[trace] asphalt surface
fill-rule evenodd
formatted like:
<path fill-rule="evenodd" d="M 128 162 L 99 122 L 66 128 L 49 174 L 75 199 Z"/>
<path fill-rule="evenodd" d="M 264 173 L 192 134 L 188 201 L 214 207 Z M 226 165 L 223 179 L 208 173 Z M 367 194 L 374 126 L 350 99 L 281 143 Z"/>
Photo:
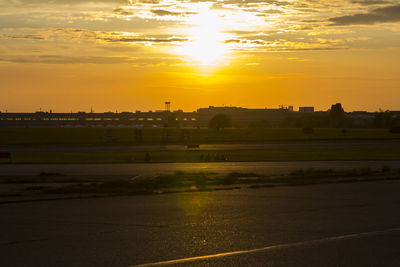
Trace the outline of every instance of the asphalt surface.
<path fill-rule="evenodd" d="M 311 168 L 320 169 L 332 169 L 341 170 L 368 167 L 376 169 L 386 166 L 393 168 L 400 168 L 400 161 L 291 161 L 289 162 L 231 162 L 209 163 L 146 163 L 124 164 L 0 164 L 0 176 L 28 175 L 37 175 L 42 172 L 57 173 L 65 175 L 152 175 L 173 173 L 177 171 L 194 172 L 212 172 L 225 174 L 233 172 L 265 174 L 281 174 L 288 173 L 295 170 Z"/>
<path fill-rule="evenodd" d="M 400 213 L 400 182 L 396 181 L 371 182 L 239 190 L 123 197 L 64 200 L 7 204 L 0 205 L 0 248 L 1 266 L 134 266 L 138 265 L 151 266 L 345 266 L 400 266 Z"/>
<path fill-rule="evenodd" d="M 399 146 L 400 144 L 398 141 L 363 141 L 319 142 L 287 143 L 251 144 L 202 144 L 197 148 L 190 148 L 186 145 L 111 145 L 107 146 L 101 145 L 81 145 L 77 146 L 71 145 L 52 145 L 45 146 L 41 145 L 29 146 L 0 146 L 0 151 L 7 151 L 12 153 L 17 152 L 114 152 L 157 151 L 174 151 L 197 150 L 259 150 L 294 148 L 323 147 L 347 147 L 345 148 L 354 147 Z"/>

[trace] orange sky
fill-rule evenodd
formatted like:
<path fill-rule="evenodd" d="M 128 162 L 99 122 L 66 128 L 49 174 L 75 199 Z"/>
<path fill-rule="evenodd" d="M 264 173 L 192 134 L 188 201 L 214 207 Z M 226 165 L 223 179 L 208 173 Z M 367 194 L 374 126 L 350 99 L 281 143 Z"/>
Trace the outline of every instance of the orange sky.
<path fill-rule="evenodd" d="M 400 110 L 400 71 L 400 6 L 394 1 L 292 1 L 224 0 L 218 1 L 140 0 L 136 1 L 114 0 L 91 1 L 85 0 L 14 0 L 0 0 L 0 111 L 28 112 L 51 109 L 55 112 L 89 111 L 92 106 L 96 112 L 150 110 L 162 109 L 165 100 L 172 101 L 172 109 L 194 110 L 200 107 L 227 105 L 264 108 L 281 105 L 314 106 L 319 110 L 327 110 L 332 103 L 341 102 L 346 110 Z"/>

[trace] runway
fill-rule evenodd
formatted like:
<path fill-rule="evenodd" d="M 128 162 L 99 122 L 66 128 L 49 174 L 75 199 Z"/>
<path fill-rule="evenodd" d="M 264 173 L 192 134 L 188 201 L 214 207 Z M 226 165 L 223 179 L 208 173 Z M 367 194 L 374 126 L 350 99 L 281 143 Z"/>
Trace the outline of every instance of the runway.
<path fill-rule="evenodd" d="M 229 162 L 207 163 L 152 163 L 118 164 L 0 164 L 0 176 L 31 175 L 37 175 L 43 172 L 56 173 L 66 175 L 147 175 L 166 174 L 173 173 L 177 171 L 194 172 L 207 172 L 222 173 L 241 172 L 263 174 L 283 174 L 291 172 L 295 170 L 311 168 L 320 169 L 334 169 L 341 170 L 368 167 L 376 169 L 386 166 L 393 168 L 400 168 L 400 161 L 288 161 L 284 162 Z"/>
<path fill-rule="evenodd" d="M 198 150 L 202 151 L 239 150 L 263 150 L 274 149 L 301 148 L 330 147 L 371 147 L 382 146 L 386 147 L 395 146 L 400 146 L 398 141 L 380 141 L 348 141 L 328 142 L 324 141 L 302 142 L 269 143 L 259 144 L 202 144 L 191 148 L 186 145 L 107 145 L 81 145 L 77 146 L 71 145 L 51 145 L 13 146 L 0 146 L 0 151 L 8 151 L 12 153 L 19 152 L 124 152 L 147 151 L 175 151 Z"/>

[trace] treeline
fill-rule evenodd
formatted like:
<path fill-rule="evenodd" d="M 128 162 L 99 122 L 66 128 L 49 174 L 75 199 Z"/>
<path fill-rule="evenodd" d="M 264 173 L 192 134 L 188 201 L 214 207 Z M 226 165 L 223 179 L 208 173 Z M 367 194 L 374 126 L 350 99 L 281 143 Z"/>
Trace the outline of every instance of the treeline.
<path fill-rule="evenodd" d="M 331 109 L 327 112 L 309 114 L 305 114 L 300 116 L 288 116 L 279 121 L 270 122 L 266 120 L 254 121 L 250 122 L 248 126 L 251 128 L 273 128 L 271 127 L 304 128 L 308 127 L 315 128 L 388 128 L 392 132 L 400 132 L 400 118 L 391 112 L 389 111 L 375 113 L 374 118 L 355 118 L 345 113 L 344 109 L 340 103 L 332 105 Z"/>
<path fill-rule="evenodd" d="M 266 120 L 256 121 L 250 122 L 248 126 L 251 128 L 271 128 L 275 127 L 290 128 L 302 128 L 306 127 L 325 128 L 351 128 L 356 127 L 355 120 L 345 115 L 341 120 L 332 119 L 330 115 L 326 113 L 310 114 L 311 115 L 285 117 L 283 120 L 272 122 Z"/>
<path fill-rule="evenodd" d="M 397 117 L 393 115 L 390 111 L 384 111 L 386 112 L 382 112 L 376 113 L 373 122 L 373 126 L 376 128 L 384 128 L 399 127 L 400 125 L 400 117 Z"/>
<path fill-rule="evenodd" d="M 389 128 L 391 133 L 400 133 L 400 117 L 395 116 L 389 111 L 384 111 L 386 112 L 382 112 L 376 113 L 373 122 L 373 126 L 376 128 Z"/>
<path fill-rule="evenodd" d="M 312 127 L 321 128 L 350 128 L 355 126 L 355 121 L 350 117 L 346 115 L 341 103 L 337 103 L 332 105 L 330 110 L 328 112 L 320 113 L 306 114 L 299 116 L 288 116 L 280 121 L 274 122 L 274 124 L 270 124 L 266 121 L 255 122 L 251 122 L 248 127 L 287 127 L 308 128 Z"/>

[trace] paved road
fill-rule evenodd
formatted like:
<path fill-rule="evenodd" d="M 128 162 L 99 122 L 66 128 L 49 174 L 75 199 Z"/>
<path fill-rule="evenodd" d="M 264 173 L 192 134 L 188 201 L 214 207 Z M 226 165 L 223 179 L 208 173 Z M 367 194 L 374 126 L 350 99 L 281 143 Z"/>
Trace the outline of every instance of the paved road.
<path fill-rule="evenodd" d="M 399 244 L 400 240 L 400 182 L 396 181 L 371 182 L 257 189 L 247 189 L 228 191 L 88 199 L 64 200 L 0 205 L 0 248 L 1 266 L 77 266 L 94 267 L 105 266 L 131 266 L 164 262 L 157 266 L 167 266 L 170 262 L 174 266 L 400 266 Z"/>
<path fill-rule="evenodd" d="M 379 168 L 383 166 L 388 166 L 394 168 L 400 168 L 400 161 L 294 161 L 290 162 L 233 162 L 211 163 L 179 163 L 117 164 L 0 164 L 0 176 L 25 175 L 37 175 L 41 172 L 45 172 L 58 173 L 66 175 L 151 175 L 172 173 L 176 171 L 195 172 L 214 172 L 219 173 L 242 172 L 251 172 L 259 174 L 279 174 L 288 173 L 295 170 L 308 168 L 325 169 L 331 168 L 340 170 L 364 167 Z"/>
<path fill-rule="evenodd" d="M 293 148 L 324 147 L 370 147 L 372 148 L 378 146 L 382 147 L 389 146 L 399 146 L 400 142 L 396 141 L 380 141 L 351 141 L 329 142 L 319 142 L 285 143 L 255 144 L 202 144 L 197 148 L 188 149 L 187 145 L 134 145 L 136 146 L 128 145 L 111 145 L 107 146 L 95 145 L 90 146 L 84 145 L 77 146 L 69 145 L 63 145 L 45 146 L 41 145 L 29 146 L 0 146 L 0 151 L 8 151 L 13 153 L 18 152 L 113 152 L 122 151 L 126 152 L 143 151 L 174 151 L 197 150 L 260 150 Z"/>

